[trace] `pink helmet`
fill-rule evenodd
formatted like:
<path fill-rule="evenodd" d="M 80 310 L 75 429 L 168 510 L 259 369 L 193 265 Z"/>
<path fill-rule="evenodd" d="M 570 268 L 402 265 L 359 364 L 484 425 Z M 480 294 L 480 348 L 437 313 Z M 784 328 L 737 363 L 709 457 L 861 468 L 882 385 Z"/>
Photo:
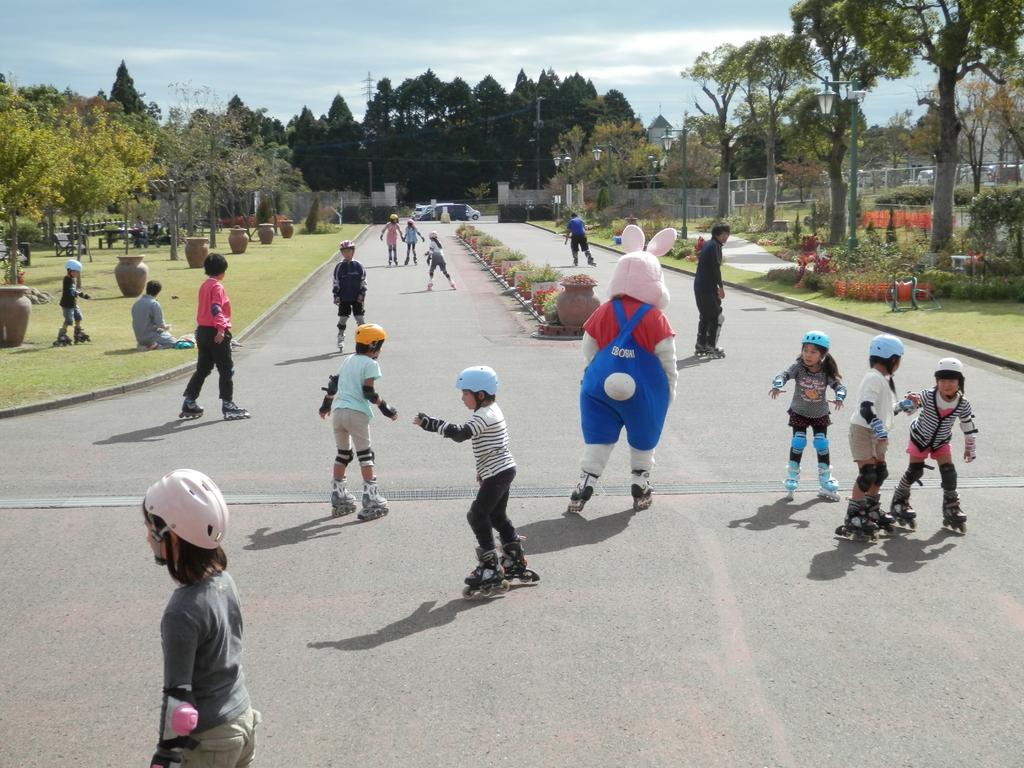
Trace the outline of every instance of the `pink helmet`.
<path fill-rule="evenodd" d="M 350 249 L 355 249 L 356 246 L 353 240 L 342 240 L 338 246 L 339 250 Z"/>
<path fill-rule="evenodd" d="M 226 532 L 229 517 L 227 505 L 220 490 L 212 480 L 201 472 L 190 469 L 178 469 L 164 476 L 147 490 L 143 504 L 147 519 L 157 515 L 167 524 L 165 529 L 157 531 L 157 535 L 162 537 L 169 529 L 182 539 L 202 549 L 215 549 L 220 546 Z"/>

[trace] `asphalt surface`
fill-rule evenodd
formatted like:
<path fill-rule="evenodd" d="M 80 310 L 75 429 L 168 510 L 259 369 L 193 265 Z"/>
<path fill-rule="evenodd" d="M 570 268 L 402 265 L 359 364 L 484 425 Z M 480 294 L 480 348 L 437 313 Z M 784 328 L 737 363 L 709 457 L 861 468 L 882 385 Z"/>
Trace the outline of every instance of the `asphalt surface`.
<path fill-rule="evenodd" d="M 137 505 L 147 485 L 173 467 L 190 466 L 209 473 L 235 502 L 226 550 L 244 602 L 246 674 L 254 705 L 264 713 L 258 766 L 454 766 L 488 764 L 555 766 L 891 766 L 1019 765 L 1024 748 L 1020 691 L 1024 688 L 1024 599 L 1019 566 L 1022 536 L 1018 523 L 1024 471 L 1016 414 L 1024 413 L 1024 376 L 968 359 L 967 390 L 981 430 L 977 462 L 959 467 L 969 533 L 961 537 L 940 529 L 941 492 L 933 472 L 913 495 L 920 526 L 868 546 L 834 538 L 844 506 L 817 499 L 808 460 L 801 492 L 789 503 L 781 489 L 788 447 L 786 401 L 767 398 L 772 376 L 795 359 L 805 330 L 826 330 L 848 384 L 856 390 L 874 331 L 733 290 L 725 298 L 724 361 L 689 358 L 696 321 L 690 278 L 667 273 L 680 360 L 679 397 L 671 409 L 653 479 L 662 492 L 650 510 L 634 513 L 627 497 L 628 451 L 620 445 L 583 517 L 562 515 L 581 451 L 576 402 L 581 366 L 578 342 L 532 340 L 526 317 L 451 238 L 445 252 L 459 290 L 426 290 L 426 266 L 385 268 L 385 249 L 371 232 L 356 255 L 369 269 L 368 319 L 387 327 L 379 391 L 401 412 L 398 423 L 374 418 L 372 429 L 382 491 L 393 498 L 391 515 L 368 524 L 331 519 L 327 499 L 334 438 L 316 415 L 323 385 L 342 359 L 334 349 L 334 313 L 326 272 L 236 352 L 236 400 L 254 413 L 248 422 L 219 420 L 214 376 L 203 390 L 206 418 L 177 421 L 184 379 L 101 401 L 0 421 L 5 471 L 0 484 L 0 730 L 0 767 L 140 765 L 153 752 L 161 686 L 159 619 L 173 584 L 151 561 Z M 473 564 L 474 541 L 464 518 L 474 484 L 471 450 L 412 427 L 417 410 L 452 419 L 467 416 L 453 381 L 470 364 L 494 365 L 520 471 L 509 512 L 543 581 L 488 601 L 463 601 L 461 580 Z M 524 225 L 481 225 L 537 262 L 572 268 L 562 238 Z M 942 349 L 912 342 L 896 379 L 899 390 L 926 388 Z M 845 410 L 833 418 L 833 464 L 845 492 L 852 477 Z M 898 418 L 890 451 L 890 491 L 903 467 L 907 420 Z M 595 249 L 599 267 L 588 270 L 605 286 L 615 264 L 612 254 Z M 455 226 L 431 225 L 447 237 Z"/>

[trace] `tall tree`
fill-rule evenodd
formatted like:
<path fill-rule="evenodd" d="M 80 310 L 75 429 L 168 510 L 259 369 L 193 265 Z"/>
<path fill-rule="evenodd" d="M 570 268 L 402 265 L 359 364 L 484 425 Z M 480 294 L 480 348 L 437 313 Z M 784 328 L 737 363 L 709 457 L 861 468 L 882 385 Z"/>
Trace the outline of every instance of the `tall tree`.
<path fill-rule="evenodd" d="M 738 48 L 725 43 L 713 52 L 702 52 L 695 61 L 692 67 L 682 72 L 682 77 L 696 81 L 710 103 L 710 109 L 697 100 L 694 105 L 701 114 L 713 118 L 707 124 L 708 131 L 718 145 L 719 153 L 718 196 L 716 218 L 723 219 L 728 216 L 732 159 L 735 139 L 740 126 L 730 112 L 744 78 L 744 60 Z"/>
<path fill-rule="evenodd" d="M 884 41 L 870 30 L 862 28 L 861 41 L 869 47 L 891 47 L 914 51 L 936 70 L 937 80 L 934 96 L 926 96 L 920 101 L 934 107 L 938 120 L 938 139 L 934 152 L 936 167 L 931 248 L 935 252 L 945 247 L 952 238 L 954 195 L 959 155 L 958 140 L 962 127 L 957 115 L 956 96 L 958 84 L 971 72 L 980 72 L 997 83 L 1004 82 L 996 73 L 1005 60 L 1020 59 L 1019 41 L 1024 33 L 1024 0 L 860 0 L 888 32 Z"/>
<path fill-rule="evenodd" d="M 957 113 L 962 129 L 961 139 L 971 171 L 974 193 L 980 192 L 986 143 L 996 118 L 996 111 L 991 107 L 997 86 L 986 76 L 975 73 L 968 77 L 958 90 L 957 97 Z"/>
<path fill-rule="evenodd" d="M 866 12 L 864 0 L 799 0 L 790 10 L 796 35 L 805 37 L 813 46 L 812 55 L 814 59 L 812 75 L 822 82 L 848 81 L 866 89 L 870 88 L 881 78 L 901 77 L 909 71 L 910 59 L 905 50 L 896 45 L 885 45 L 880 41 L 889 39 L 890 29 L 879 22 L 878 13 Z M 852 104 L 847 100 L 838 99 L 832 117 L 813 116 L 813 108 L 805 108 L 802 112 L 806 124 L 815 119 L 825 126 L 828 139 L 828 153 L 825 159 L 830 183 L 830 242 L 841 242 L 846 236 L 847 214 L 847 191 L 843 171 L 843 164 L 849 145 L 848 130 L 851 124 Z"/>
<path fill-rule="evenodd" d="M 147 114 L 147 106 L 143 99 L 145 94 L 141 94 L 136 90 L 133 79 L 129 74 L 124 60 L 122 59 L 115 76 L 115 80 L 112 86 L 110 94 L 110 100 L 121 104 L 126 114 Z"/>
<path fill-rule="evenodd" d="M 778 34 L 773 36 L 763 36 L 744 45 L 740 54 L 745 60 L 745 76 L 743 87 L 748 117 L 752 125 L 764 139 L 766 170 L 766 184 L 764 205 L 765 229 L 770 228 L 775 218 L 776 194 L 776 143 L 785 105 L 796 87 L 806 81 L 811 64 L 809 48 L 802 37 Z"/>

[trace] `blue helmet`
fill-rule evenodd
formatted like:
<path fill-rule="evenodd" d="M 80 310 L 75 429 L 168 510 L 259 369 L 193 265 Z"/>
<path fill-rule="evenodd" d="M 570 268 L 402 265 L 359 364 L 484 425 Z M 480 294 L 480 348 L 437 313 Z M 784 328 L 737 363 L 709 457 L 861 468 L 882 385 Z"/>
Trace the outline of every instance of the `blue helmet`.
<path fill-rule="evenodd" d="M 473 366 L 463 370 L 458 376 L 455 387 L 460 390 L 468 390 L 474 392 L 483 391 L 492 396 L 496 395 L 498 384 L 497 374 L 493 369 L 487 366 Z"/>
<path fill-rule="evenodd" d="M 871 340 L 869 350 L 869 356 L 888 359 L 893 356 L 902 357 L 904 353 L 904 346 L 901 340 L 895 336 L 890 334 L 880 334 Z"/>
<path fill-rule="evenodd" d="M 813 344 L 828 350 L 830 347 L 830 338 L 826 333 L 818 331 L 809 331 L 804 336 L 801 343 L 804 344 Z"/>
<path fill-rule="evenodd" d="M 82 265 L 79 260 L 73 259 L 69 259 L 65 264 L 65 269 L 80 272 L 82 272 Z"/>

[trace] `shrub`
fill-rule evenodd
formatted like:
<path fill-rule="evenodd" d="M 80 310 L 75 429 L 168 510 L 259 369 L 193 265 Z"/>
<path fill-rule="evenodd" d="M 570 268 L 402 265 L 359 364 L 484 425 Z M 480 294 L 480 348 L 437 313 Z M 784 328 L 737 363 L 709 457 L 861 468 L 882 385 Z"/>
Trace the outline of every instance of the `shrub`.
<path fill-rule="evenodd" d="M 799 270 L 793 267 L 787 267 L 783 268 L 774 268 L 765 273 L 765 278 L 769 281 L 791 286 L 795 286 L 797 282 Z"/>
<path fill-rule="evenodd" d="M 273 214 L 272 201 L 270 195 L 261 195 L 256 214 L 257 218 L 257 224 L 271 222 Z M 319 208 L 319 200 L 318 205 Z"/>
<path fill-rule="evenodd" d="M 320 202 L 318 196 L 314 196 L 311 205 L 310 210 L 305 220 L 304 227 L 307 234 L 316 234 L 318 227 Z"/>

